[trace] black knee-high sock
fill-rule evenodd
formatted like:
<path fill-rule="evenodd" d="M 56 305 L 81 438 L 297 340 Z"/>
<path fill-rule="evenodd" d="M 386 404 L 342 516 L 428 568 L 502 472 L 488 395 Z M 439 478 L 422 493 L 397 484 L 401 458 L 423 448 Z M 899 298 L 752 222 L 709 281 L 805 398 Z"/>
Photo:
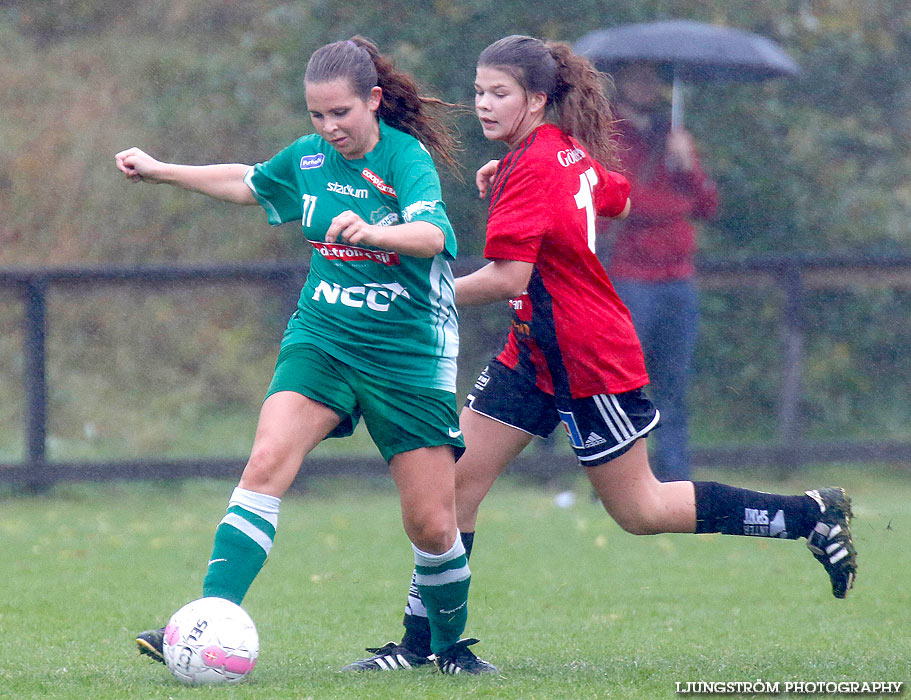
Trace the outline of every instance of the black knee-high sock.
<path fill-rule="evenodd" d="M 401 641 L 401 645 L 416 653 L 429 656 L 431 652 L 430 643 L 431 638 L 429 621 L 413 576 L 411 583 L 403 621 L 405 632 Z M 460 534 L 466 554 L 466 558 L 470 558 L 475 532 L 464 532 Z"/>
<path fill-rule="evenodd" d="M 464 533 L 459 533 L 466 553 L 466 558 L 470 559 L 475 533 L 473 532 L 468 532 Z"/>
<path fill-rule="evenodd" d="M 808 495 L 781 495 L 749 490 L 713 482 L 694 482 L 696 509 L 696 533 L 712 533 L 717 532 L 725 534 L 792 539 L 808 536 L 819 519 L 820 511 L 818 504 Z"/>

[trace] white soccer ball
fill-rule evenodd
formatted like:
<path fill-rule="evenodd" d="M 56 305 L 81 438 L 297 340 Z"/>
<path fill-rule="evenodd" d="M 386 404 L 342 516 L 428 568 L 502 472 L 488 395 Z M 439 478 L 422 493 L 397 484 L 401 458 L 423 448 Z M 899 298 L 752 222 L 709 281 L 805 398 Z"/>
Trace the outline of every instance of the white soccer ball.
<path fill-rule="evenodd" d="M 240 606 L 223 598 L 207 597 L 190 602 L 175 613 L 166 626 L 163 645 L 163 653 L 167 667 L 176 678 L 184 683 L 193 685 L 212 684 L 232 684 L 240 682 L 250 674 L 255 666 L 259 650 L 258 634 L 252 619 Z"/>

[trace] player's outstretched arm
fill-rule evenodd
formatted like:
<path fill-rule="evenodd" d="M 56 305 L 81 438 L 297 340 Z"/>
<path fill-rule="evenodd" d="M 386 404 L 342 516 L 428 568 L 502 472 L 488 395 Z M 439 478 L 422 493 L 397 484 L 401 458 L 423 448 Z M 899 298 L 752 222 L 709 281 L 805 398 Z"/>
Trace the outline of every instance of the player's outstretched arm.
<path fill-rule="evenodd" d="M 244 183 L 244 177 L 251 166 L 243 164 L 220 164 L 193 166 L 161 162 L 138 148 L 133 147 L 115 154 L 116 167 L 132 182 L 148 182 L 156 184 L 169 184 L 206 195 L 227 202 L 249 205 L 257 203 L 250 188 Z"/>

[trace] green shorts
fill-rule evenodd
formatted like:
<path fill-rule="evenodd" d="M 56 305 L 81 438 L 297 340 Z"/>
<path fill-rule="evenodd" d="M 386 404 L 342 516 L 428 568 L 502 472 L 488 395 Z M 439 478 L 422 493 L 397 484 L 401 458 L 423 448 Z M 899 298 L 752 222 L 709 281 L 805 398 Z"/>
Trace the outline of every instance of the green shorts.
<path fill-rule="evenodd" d="M 326 405 L 340 415 L 341 423 L 326 437 L 346 437 L 351 435 L 361 416 L 374 442 L 387 462 L 396 454 L 424 447 L 451 445 L 456 459 L 460 457 L 465 448 L 459 425 L 455 394 L 444 390 L 419 387 L 394 385 L 342 362 L 316 347 L 308 344 L 292 344 L 281 349 L 266 397 L 281 391 L 293 391 Z"/>

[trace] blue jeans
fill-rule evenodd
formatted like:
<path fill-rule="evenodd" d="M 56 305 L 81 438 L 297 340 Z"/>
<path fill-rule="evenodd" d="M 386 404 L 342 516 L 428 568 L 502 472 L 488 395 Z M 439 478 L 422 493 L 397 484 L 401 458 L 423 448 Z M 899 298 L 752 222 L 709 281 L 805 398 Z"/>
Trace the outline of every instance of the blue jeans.
<path fill-rule="evenodd" d="M 661 481 L 691 480 L 689 463 L 687 389 L 698 331 L 699 315 L 698 293 L 693 279 L 652 282 L 614 279 L 613 284 L 618 294 L 629 309 L 644 352 L 650 383 L 646 390 L 661 413 L 660 429 L 652 433 L 657 443 L 651 465 L 655 474 Z"/>

